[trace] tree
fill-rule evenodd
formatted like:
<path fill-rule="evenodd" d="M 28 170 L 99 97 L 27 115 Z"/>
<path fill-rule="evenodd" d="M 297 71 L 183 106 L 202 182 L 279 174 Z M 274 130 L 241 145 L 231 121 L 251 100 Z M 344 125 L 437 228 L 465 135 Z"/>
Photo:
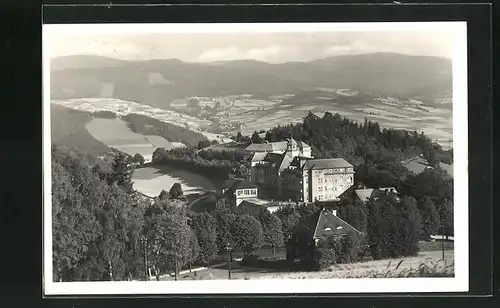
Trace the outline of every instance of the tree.
<path fill-rule="evenodd" d="M 108 184 L 116 183 L 120 187 L 124 189 L 129 194 L 133 192 L 133 186 L 132 177 L 133 169 L 130 165 L 130 160 L 128 156 L 122 153 L 118 153 L 111 165 L 112 171 L 108 178 Z"/>
<path fill-rule="evenodd" d="M 428 153 L 428 157 L 427 157 L 429 165 L 432 165 L 430 166 L 434 167 L 438 166 L 440 162 L 439 159 L 438 155 L 435 150 L 431 149 L 430 149 Z"/>
<path fill-rule="evenodd" d="M 299 213 L 295 211 L 295 208 L 289 206 L 285 206 L 278 209 L 274 214 L 275 215 L 279 218 L 282 223 L 282 231 L 284 236 L 285 242 L 286 244 L 287 239 L 288 239 L 294 226 L 298 224 L 302 218 L 302 217 Z"/>
<path fill-rule="evenodd" d="M 191 221 L 190 226 L 194 232 L 197 238 L 200 249 L 198 257 L 198 261 L 203 264 L 208 265 L 210 264 L 210 262 L 216 254 L 218 249 L 217 244 L 217 221 L 210 214 L 206 213 L 195 214 L 191 216 Z"/>
<path fill-rule="evenodd" d="M 198 149 L 202 149 L 210 146 L 211 144 L 212 143 L 208 140 L 200 140 L 197 147 Z"/>
<path fill-rule="evenodd" d="M 433 202 L 429 196 L 424 196 L 420 201 L 418 206 L 421 214 L 422 224 L 422 239 L 429 239 L 431 235 L 435 235 L 438 234 L 440 225 L 439 214 Z"/>
<path fill-rule="evenodd" d="M 367 216 L 365 212 L 365 207 L 362 201 L 356 198 L 353 204 L 349 204 L 345 206 L 342 216 L 343 219 L 351 225 L 358 230 L 363 232 L 366 231 L 367 225 Z"/>
<path fill-rule="evenodd" d="M 241 132 L 238 132 L 236 136 L 236 142 L 241 142 L 243 137 L 242 136 Z"/>
<path fill-rule="evenodd" d="M 263 234 L 262 227 L 258 221 L 253 217 L 249 215 L 243 215 L 241 216 L 237 216 L 232 225 L 230 231 L 233 238 L 234 248 L 241 251 L 246 255 L 251 254 L 255 250 L 261 247 L 263 240 Z"/>
<path fill-rule="evenodd" d="M 397 257 L 401 254 L 402 248 L 402 244 L 400 240 L 400 214 L 399 205 L 395 197 L 391 195 L 384 196 L 381 196 L 377 199 L 369 199 L 366 206 L 368 210 L 367 237 L 367 243 L 369 246 L 370 254 L 374 259 L 393 258 Z"/>
<path fill-rule="evenodd" d="M 282 227 L 282 224 L 279 218 L 275 215 L 266 210 L 260 213 L 256 218 L 260 223 L 262 227 L 263 235 L 263 244 L 272 247 L 273 257 L 275 253 L 275 247 L 280 247 L 284 244 L 284 239 Z"/>
<path fill-rule="evenodd" d="M 214 217 L 217 222 L 217 229 L 216 227 L 218 249 L 219 253 L 228 251 L 228 249 L 235 249 L 236 245 L 235 239 L 233 235 L 232 229 L 235 221 L 238 218 L 235 214 L 224 211 L 216 210 L 214 213 Z"/>
<path fill-rule="evenodd" d="M 254 132 L 251 137 L 251 142 L 254 143 L 262 143 L 263 141 L 262 139 L 257 132 L 258 131 L 254 131 Z"/>
<path fill-rule="evenodd" d="M 146 221 L 146 231 L 148 247 L 148 259 L 154 268 L 156 279 L 160 279 L 161 274 L 174 272 L 176 276 L 176 280 L 180 268 L 189 260 L 192 253 L 192 246 L 191 231 L 187 223 L 187 217 L 174 212 L 162 211 L 158 213 L 151 212 Z"/>
<path fill-rule="evenodd" d="M 419 248 L 419 239 L 421 235 L 422 231 L 422 226 L 420 213 L 418 209 L 416 200 L 413 197 L 405 196 L 400 200 L 401 214 L 400 223 L 402 250 L 402 254 L 405 256 L 413 256 L 418 254 Z"/>
<path fill-rule="evenodd" d="M 100 235 L 101 231 L 98 222 L 89 210 L 83 206 L 83 196 L 75 190 L 74 186 L 66 184 L 71 183 L 71 176 L 64 167 L 54 160 L 52 163 L 52 197 L 53 257 L 54 280 L 68 281 L 75 280 L 73 273 L 77 266 L 85 259 L 89 249 L 95 239 Z"/>
<path fill-rule="evenodd" d="M 198 257 L 200 252 L 200 248 L 199 243 L 197 239 L 197 237 L 193 230 L 191 228 L 189 243 L 189 251 L 186 262 L 189 264 L 189 268 L 191 272 L 191 269 L 192 263 L 196 261 Z"/>
<path fill-rule="evenodd" d="M 53 243 L 55 279 L 67 281 L 106 280 L 124 280 L 133 276 L 137 277 L 137 272 L 133 270 L 140 259 L 137 242 L 142 228 L 142 207 L 137 205 L 137 201 L 114 182 L 111 186 L 101 181 L 88 163 L 70 155 L 59 155 L 53 157 L 53 234 L 54 238 Z"/>
<path fill-rule="evenodd" d="M 182 187 L 180 183 L 176 182 L 177 183 L 174 183 L 169 192 L 169 195 L 173 198 L 177 198 L 183 195 L 183 192 Z"/>
<path fill-rule="evenodd" d="M 141 154 L 138 153 L 133 156 L 132 160 L 134 163 L 138 163 L 139 165 L 143 165 L 145 163 L 145 159 L 144 158 Z"/>
<path fill-rule="evenodd" d="M 454 234 L 454 229 L 453 208 L 453 204 L 449 199 L 445 199 L 445 200 L 439 207 L 439 211 L 440 221 L 443 226 L 444 224 L 444 235 L 451 236 L 455 235 Z"/>
<path fill-rule="evenodd" d="M 169 195 L 166 191 L 162 189 L 158 197 L 159 200 L 165 200 L 167 199 Z"/>

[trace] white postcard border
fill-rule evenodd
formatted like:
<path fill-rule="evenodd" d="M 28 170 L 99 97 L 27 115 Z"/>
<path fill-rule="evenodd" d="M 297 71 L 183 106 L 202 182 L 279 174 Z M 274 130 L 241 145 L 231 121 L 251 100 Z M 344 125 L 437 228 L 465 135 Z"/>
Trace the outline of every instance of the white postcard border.
<path fill-rule="evenodd" d="M 111 294 L 115 295 L 146 294 L 224 294 L 319 293 L 370 293 L 443 292 L 467 292 L 469 288 L 468 209 L 468 138 L 467 115 L 467 39 L 466 22 L 438 22 L 384 23 L 279 23 L 267 24 L 263 23 L 213 24 L 85 24 L 43 25 L 43 177 L 43 225 L 44 229 L 43 250 L 43 295 L 100 295 Z M 335 31 L 422 31 L 425 30 L 453 31 L 453 134 L 454 166 L 455 277 L 451 278 L 332 279 L 283 279 L 237 280 L 121 282 L 53 282 L 52 270 L 51 169 L 50 82 L 49 37 L 57 33 L 97 32 L 101 34 L 128 33 L 228 33 L 251 32 L 289 32 L 293 31 L 308 32 Z"/>

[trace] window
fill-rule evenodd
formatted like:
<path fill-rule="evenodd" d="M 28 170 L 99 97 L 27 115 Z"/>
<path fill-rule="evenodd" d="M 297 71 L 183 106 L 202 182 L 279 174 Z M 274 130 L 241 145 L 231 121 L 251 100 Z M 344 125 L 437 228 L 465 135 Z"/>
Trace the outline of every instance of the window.
<path fill-rule="evenodd" d="M 239 196 L 243 193 L 242 192 L 241 190 L 237 190 L 237 196 Z"/>
<path fill-rule="evenodd" d="M 323 200 L 323 195 L 318 195 L 318 200 L 321 201 Z"/>
<path fill-rule="evenodd" d="M 323 187 L 321 185 L 319 188 L 318 186 L 318 191 L 322 192 L 323 191 Z"/>
<path fill-rule="evenodd" d="M 245 190 L 244 191 L 244 195 L 249 195 L 249 190 L 247 189 Z"/>
<path fill-rule="evenodd" d="M 328 187 L 326 186 L 324 187 L 325 191 L 328 191 Z"/>

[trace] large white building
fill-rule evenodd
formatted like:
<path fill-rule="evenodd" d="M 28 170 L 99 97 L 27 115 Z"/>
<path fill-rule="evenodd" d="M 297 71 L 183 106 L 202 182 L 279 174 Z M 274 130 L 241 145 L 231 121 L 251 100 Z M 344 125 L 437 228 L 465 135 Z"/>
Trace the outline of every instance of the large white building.
<path fill-rule="evenodd" d="M 252 158 L 250 182 L 258 184 L 263 188 L 269 188 L 279 199 L 301 202 L 328 201 L 337 200 L 339 196 L 354 184 L 354 166 L 342 158 L 314 159 L 311 154 L 311 147 L 303 142 L 298 142 L 292 138 L 285 142 L 262 144 L 253 144 L 246 148 L 255 152 Z M 283 144 L 287 145 L 283 150 Z"/>
<path fill-rule="evenodd" d="M 312 159 L 297 157 L 282 174 L 283 183 L 282 186 L 282 193 L 291 199 L 303 202 L 326 201 L 333 201 L 338 200 L 339 196 L 354 184 L 354 166 L 342 158 L 318 159 Z"/>

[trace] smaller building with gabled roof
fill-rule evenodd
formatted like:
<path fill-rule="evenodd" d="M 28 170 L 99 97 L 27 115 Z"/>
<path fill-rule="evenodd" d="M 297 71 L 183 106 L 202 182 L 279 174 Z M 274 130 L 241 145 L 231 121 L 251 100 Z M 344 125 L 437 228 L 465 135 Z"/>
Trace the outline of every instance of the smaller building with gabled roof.
<path fill-rule="evenodd" d="M 382 188 L 378 188 L 372 189 L 374 188 L 364 189 L 357 189 L 354 191 L 357 198 L 362 202 L 366 204 L 370 199 L 375 199 L 375 201 L 378 197 L 383 195 L 392 194 L 397 196 L 398 192 L 397 191 L 394 187 L 380 187 Z"/>
<path fill-rule="evenodd" d="M 351 232 L 361 234 L 361 232 L 337 216 L 336 210 L 324 208 L 319 210 L 315 213 L 302 221 L 293 228 L 287 242 L 287 256 L 291 259 L 306 259 L 310 257 L 314 247 L 321 241 L 333 237 L 337 237 L 339 238 L 347 236 Z"/>

